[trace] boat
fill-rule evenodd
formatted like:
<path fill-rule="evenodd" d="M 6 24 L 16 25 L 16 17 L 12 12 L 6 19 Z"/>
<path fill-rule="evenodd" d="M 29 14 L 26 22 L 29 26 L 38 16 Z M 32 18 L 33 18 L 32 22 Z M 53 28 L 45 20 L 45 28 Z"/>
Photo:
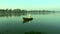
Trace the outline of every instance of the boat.
<path fill-rule="evenodd" d="M 23 22 L 28 22 L 34 19 L 32 17 L 30 14 L 29 17 L 23 17 Z"/>

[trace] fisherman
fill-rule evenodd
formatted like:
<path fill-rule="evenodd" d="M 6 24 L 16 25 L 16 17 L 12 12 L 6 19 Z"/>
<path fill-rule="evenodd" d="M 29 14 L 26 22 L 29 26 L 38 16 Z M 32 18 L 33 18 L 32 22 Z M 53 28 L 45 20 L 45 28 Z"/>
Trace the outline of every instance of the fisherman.
<path fill-rule="evenodd" d="M 29 13 L 29 17 L 27 18 L 32 18 L 32 17 Z"/>

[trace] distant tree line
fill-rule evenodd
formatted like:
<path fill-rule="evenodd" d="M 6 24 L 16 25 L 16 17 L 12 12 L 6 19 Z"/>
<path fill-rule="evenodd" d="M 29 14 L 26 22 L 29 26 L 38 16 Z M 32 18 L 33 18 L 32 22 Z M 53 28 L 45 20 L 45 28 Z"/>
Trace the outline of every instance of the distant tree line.
<path fill-rule="evenodd" d="M 16 9 L 11 10 L 13 9 L 0 9 L 0 14 L 11 14 L 18 13 L 22 13 L 33 12 L 31 13 L 38 12 L 53 12 L 55 11 L 43 10 L 28 10 L 30 11 L 26 10 Z"/>

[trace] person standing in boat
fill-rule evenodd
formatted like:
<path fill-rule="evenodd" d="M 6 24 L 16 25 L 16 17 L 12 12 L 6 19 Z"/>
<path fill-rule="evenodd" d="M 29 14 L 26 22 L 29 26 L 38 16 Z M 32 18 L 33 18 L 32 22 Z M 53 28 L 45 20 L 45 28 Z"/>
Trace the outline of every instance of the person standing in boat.
<path fill-rule="evenodd" d="M 32 18 L 32 17 L 29 13 L 29 17 L 27 18 Z"/>

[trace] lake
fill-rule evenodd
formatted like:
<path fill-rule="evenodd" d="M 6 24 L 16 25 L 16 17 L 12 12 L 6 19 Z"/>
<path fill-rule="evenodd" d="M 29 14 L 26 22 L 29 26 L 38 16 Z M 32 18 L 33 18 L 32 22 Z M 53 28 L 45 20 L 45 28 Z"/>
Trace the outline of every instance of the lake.
<path fill-rule="evenodd" d="M 23 33 L 31 31 L 40 32 L 44 32 L 48 34 L 60 34 L 60 13 L 52 13 L 48 14 L 31 14 L 33 18 L 33 20 L 29 22 L 23 23 L 23 17 L 27 16 L 28 14 L 16 16 L 4 16 L 0 17 L 0 33 L 5 34 L 25 34 Z"/>

